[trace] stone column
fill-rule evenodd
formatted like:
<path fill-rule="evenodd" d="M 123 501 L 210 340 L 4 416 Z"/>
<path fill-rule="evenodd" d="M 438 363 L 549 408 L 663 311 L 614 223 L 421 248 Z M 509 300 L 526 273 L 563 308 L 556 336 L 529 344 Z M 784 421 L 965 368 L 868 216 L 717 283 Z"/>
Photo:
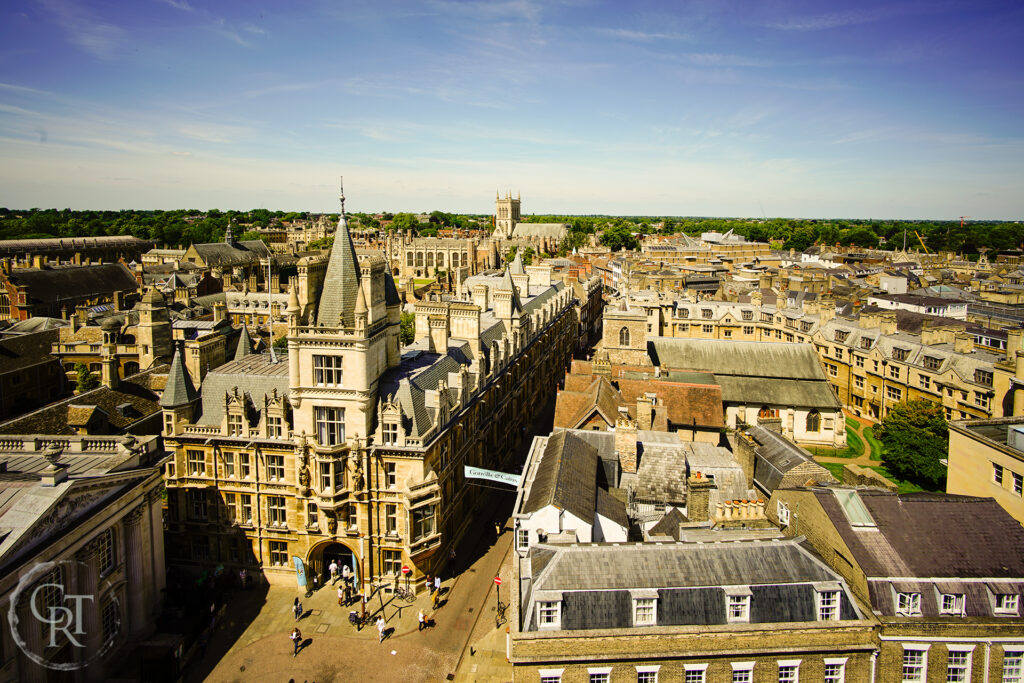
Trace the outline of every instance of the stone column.
<path fill-rule="evenodd" d="M 151 556 L 146 537 L 150 526 L 142 520 L 147 507 L 144 502 L 128 512 L 123 519 L 125 561 L 127 584 L 125 614 L 128 627 L 122 630 L 127 634 L 136 634 L 145 629 L 150 614 L 147 608 L 151 598 L 151 582 L 147 580 L 149 572 L 146 567 L 150 562 Z"/>
<path fill-rule="evenodd" d="M 96 553 L 98 542 L 94 539 L 75 554 L 75 577 L 64 575 L 63 580 L 66 587 L 75 586 L 75 593 L 93 596 L 92 600 L 83 600 L 81 613 L 83 636 L 79 639 L 85 647 L 81 650 L 81 657 L 89 657 L 100 650 L 103 645 L 102 625 L 100 619 L 100 603 L 103 598 L 99 580 Z M 68 572 L 68 565 L 64 565 L 64 571 Z"/>
<path fill-rule="evenodd" d="M 151 550 L 150 554 L 151 560 L 153 582 L 152 586 L 154 603 L 153 607 L 154 613 L 159 613 L 166 585 L 165 549 L 163 528 L 162 503 L 159 489 L 153 488 L 146 495 L 146 502 L 149 512 L 149 517 Z"/>

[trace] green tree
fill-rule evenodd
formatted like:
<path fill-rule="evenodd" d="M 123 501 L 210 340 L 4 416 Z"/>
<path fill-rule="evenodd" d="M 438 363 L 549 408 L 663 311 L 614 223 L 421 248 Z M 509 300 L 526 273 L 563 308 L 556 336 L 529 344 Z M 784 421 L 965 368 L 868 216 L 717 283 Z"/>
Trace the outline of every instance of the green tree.
<path fill-rule="evenodd" d="M 265 233 L 261 233 L 257 231 L 247 231 L 238 237 L 238 241 L 248 241 L 261 240 L 268 244 L 269 244 L 269 237 Z"/>
<path fill-rule="evenodd" d="M 99 386 L 99 379 L 95 374 L 91 372 L 86 364 L 80 362 L 75 364 L 75 371 L 77 375 L 76 382 L 76 389 L 77 393 L 83 393 L 91 390 Z"/>
<path fill-rule="evenodd" d="M 884 446 L 883 462 L 892 473 L 899 477 L 916 483 L 931 490 L 945 490 L 946 467 L 939 461 L 947 457 L 948 445 L 948 428 L 941 405 L 927 400 L 914 400 L 899 403 L 891 407 L 874 432 Z"/>
<path fill-rule="evenodd" d="M 415 340 L 415 314 L 407 312 L 402 312 L 400 316 L 400 339 L 403 346 L 410 344 Z"/>
<path fill-rule="evenodd" d="M 628 226 L 623 222 L 606 228 L 601 235 L 601 243 L 609 248 L 613 251 L 618 251 L 622 249 L 628 249 L 632 250 L 638 248 L 638 243 L 636 239 L 632 234 Z"/>
<path fill-rule="evenodd" d="M 416 233 L 420 230 L 420 225 L 416 216 L 410 213 L 399 213 L 394 216 L 393 221 L 389 227 L 390 230 L 398 230 L 400 231 L 411 230 Z"/>

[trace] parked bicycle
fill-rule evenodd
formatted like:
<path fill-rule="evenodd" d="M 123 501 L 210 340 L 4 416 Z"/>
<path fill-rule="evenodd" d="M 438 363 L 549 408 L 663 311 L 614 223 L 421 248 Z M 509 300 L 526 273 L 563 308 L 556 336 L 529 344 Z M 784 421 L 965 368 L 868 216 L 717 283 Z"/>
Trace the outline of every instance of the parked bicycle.
<path fill-rule="evenodd" d="M 413 590 L 400 586 L 394 588 L 394 596 L 405 601 L 410 603 L 416 601 L 416 595 Z"/>
<path fill-rule="evenodd" d="M 496 628 L 499 628 L 507 622 L 506 612 L 509 605 L 499 601 L 497 605 L 495 618 Z"/>

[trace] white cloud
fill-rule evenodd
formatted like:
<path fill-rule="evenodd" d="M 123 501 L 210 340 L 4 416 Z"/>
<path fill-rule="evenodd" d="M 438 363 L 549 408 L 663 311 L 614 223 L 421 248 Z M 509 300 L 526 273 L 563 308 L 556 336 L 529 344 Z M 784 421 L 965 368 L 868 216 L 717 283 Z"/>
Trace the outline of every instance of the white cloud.
<path fill-rule="evenodd" d="M 36 0 L 39 4 L 49 12 L 52 17 L 68 36 L 69 40 L 84 51 L 99 59 L 108 60 L 114 58 L 116 49 L 124 37 L 124 31 L 119 27 L 97 18 L 92 11 L 69 0 Z"/>

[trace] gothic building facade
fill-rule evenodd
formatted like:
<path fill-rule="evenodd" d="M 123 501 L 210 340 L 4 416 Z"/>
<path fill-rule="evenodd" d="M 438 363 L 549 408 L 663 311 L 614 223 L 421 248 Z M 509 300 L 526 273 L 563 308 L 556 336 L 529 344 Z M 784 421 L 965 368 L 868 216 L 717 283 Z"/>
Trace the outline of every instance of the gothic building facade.
<path fill-rule="evenodd" d="M 351 566 L 362 588 L 395 580 L 403 564 L 410 567 L 412 581 L 441 571 L 483 500 L 481 489 L 465 485 L 464 465 L 495 469 L 510 466 L 536 410 L 552 396 L 571 355 L 578 331 L 572 290 L 561 284 L 514 282 L 510 274 L 481 277 L 481 300 L 426 302 L 417 307 L 417 340 L 402 349 L 399 338 L 401 303 L 387 262 L 379 256 L 357 257 L 343 212 L 321 285 L 303 292 L 293 285 L 288 306 L 288 353 L 284 359 L 271 354 L 248 354 L 209 372 L 198 391 L 176 356 L 163 397 L 165 441 L 172 455 L 166 474 L 168 493 L 167 546 L 172 563 L 199 568 L 217 564 L 261 570 L 270 582 L 291 584 L 299 561 L 308 575 L 322 575 L 332 559 Z"/>

